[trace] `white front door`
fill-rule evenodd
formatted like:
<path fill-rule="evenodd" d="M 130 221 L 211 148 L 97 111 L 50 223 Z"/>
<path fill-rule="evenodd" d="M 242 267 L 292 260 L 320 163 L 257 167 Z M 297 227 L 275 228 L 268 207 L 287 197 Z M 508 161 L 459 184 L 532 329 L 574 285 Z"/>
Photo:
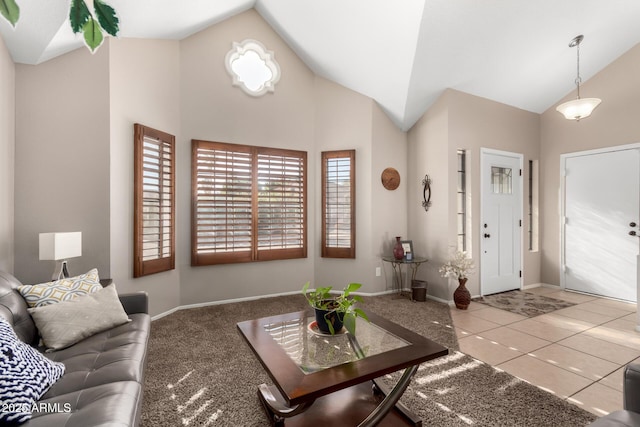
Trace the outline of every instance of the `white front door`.
<path fill-rule="evenodd" d="M 521 288 L 521 231 L 522 209 L 522 178 L 521 174 L 523 156 L 519 154 L 482 149 L 481 167 L 482 205 L 482 213 L 480 233 L 481 249 L 481 294 L 486 295 Z"/>
<path fill-rule="evenodd" d="M 564 287 L 568 289 L 631 301 L 637 301 L 637 258 L 640 239 L 629 232 L 639 235 L 640 211 L 639 189 L 640 183 L 640 148 L 628 148 L 615 151 L 578 153 L 562 156 L 565 177 L 564 190 L 564 258 L 563 275 Z"/>

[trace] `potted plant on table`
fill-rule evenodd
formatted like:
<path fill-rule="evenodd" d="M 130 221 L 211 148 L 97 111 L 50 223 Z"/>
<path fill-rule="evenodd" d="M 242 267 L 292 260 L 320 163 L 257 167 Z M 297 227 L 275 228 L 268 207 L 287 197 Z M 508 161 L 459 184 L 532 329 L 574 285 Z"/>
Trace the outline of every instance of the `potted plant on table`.
<path fill-rule="evenodd" d="M 302 287 L 302 292 L 310 305 L 315 311 L 318 328 L 321 332 L 333 335 L 341 330 L 343 325 L 349 333 L 355 334 L 356 322 L 356 318 L 360 317 L 369 322 L 366 313 L 361 309 L 355 307 L 355 303 L 362 302 L 362 298 L 358 295 L 350 295 L 363 285 L 356 283 L 350 283 L 341 293 L 336 295 L 331 293 L 332 287 L 322 287 L 309 291 L 310 282 L 308 282 Z"/>
<path fill-rule="evenodd" d="M 457 251 L 453 257 L 440 267 L 439 271 L 442 277 L 457 279 L 459 283 L 458 287 L 454 292 L 454 300 L 455 304 L 458 309 L 466 310 L 471 302 L 471 294 L 465 286 L 468 279 L 468 275 L 474 267 L 473 260 L 467 257 L 466 252 Z"/>

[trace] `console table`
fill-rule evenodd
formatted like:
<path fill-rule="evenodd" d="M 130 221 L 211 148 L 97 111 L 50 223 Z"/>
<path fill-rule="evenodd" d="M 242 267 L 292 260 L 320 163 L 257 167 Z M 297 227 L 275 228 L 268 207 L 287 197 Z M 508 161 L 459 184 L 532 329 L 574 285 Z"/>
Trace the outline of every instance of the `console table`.
<path fill-rule="evenodd" d="M 382 257 L 383 261 L 388 262 L 391 264 L 394 274 L 395 279 L 395 283 L 397 283 L 399 292 L 402 293 L 403 287 L 402 266 L 405 265 L 407 266 L 407 271 L 410 267 L 411 271 L 411 278 L 412 282 L 415 278 L 420 265 L 428 261 L 428 259 L 423 257 L 415 257 L 411 260 L 404 259 L 399 260 L 392 256 L 389 257 Z"/>

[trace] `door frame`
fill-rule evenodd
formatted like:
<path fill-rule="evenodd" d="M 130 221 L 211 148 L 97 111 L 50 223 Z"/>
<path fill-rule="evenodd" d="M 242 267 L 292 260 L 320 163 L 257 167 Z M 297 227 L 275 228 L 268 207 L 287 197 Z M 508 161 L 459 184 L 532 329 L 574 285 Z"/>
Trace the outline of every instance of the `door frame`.
<path fill-rule="evenodd" d="M 566 226 L 566 162 L 568 158 L 580 157 L 588 155 L 592 155 L 634 149 L 640 149 L 640 143 L 633 143 L 631 144 L 619 145 L 575 152 L 560 154 L 560 178 L 559 207 L 560 215 L 559 219 L 560 231 L 560 263 L 559 267 L 560 285 L 561 289 L 566 290 L 565 276 L 566 266 Z M 640 290 L 640 254 L 638 260 L 638 287 Z M 638 318 L 640 326 L 640 310 L 638 310 Z M 579 293 L 581 292 L 574 290 L 570 291 Z"/>
<path fill-rule="evenodd" d="M 480 267 L 479 277 L 480 281 L 480 296 L 484 295 L 484 286 L 482 278 L 482 259 L 483 255 L 482 250 L 482 236 L 483 230 L 481 225 L 485 223 L 484 212 L 484 191 L 486 178 L 483 168 L 485 154 L 502 156 L 516 158 L 519 160 L 519 168 L 523 173 L 524 159 L 524 154 L 482 147 L 480 147 L 480 224 L 478 228 L 478 236 L 480 260 L 479 259 Z M 520 240 L 520 268 L 522 272 L 522 276 L 519 281 L 519 289 L 523 289 L 523 283 L 525 274 L 523 242 L 523 227 L 519 226 Z M 520 196 L 519 211 L 520 220 L 522 221 L 524 209 L 523 208 L 524 198 L 523 175 L 519 175 L 519 192 Z"/>

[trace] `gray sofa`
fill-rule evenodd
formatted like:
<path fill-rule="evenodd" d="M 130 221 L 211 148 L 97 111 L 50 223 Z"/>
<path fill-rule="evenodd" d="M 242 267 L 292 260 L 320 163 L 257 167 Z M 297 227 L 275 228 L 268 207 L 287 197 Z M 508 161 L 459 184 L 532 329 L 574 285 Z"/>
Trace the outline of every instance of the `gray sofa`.
<path fill-rule="evenodd" d="M 147 348 L 150 331 L 150 319 L 146 292 L 119 296 L 125 310 L 132 321 L 92 336 L 65 349 L 44 354 L 52 360 L 64 363 L 66 372 L 46 393 L 38 403 L 53 404 L 48 407 L 70 407 L 70 411 L 48 412 L 34 412 L 32 419 L 20 425 L 30 427 L 47 426 L 83 427 L 112 425 L 125 426 L 137 426 L 140 422 Z M 35 347 L 38 343 L 38 333 L 23 298 L 17 290 L 21 283 L 12 275 L 0 271 L 0 316 L 7 320 L 21 340 Z"/>
<path fill-rule="evenodd" d="M 640 364 L 630 364 L 625 367 L 624 373 L 623 392 L 623 410 L 613 412 L 593 422 L 590 426 L 599 427 L 612 427 L 635 426 L 640 426 Z"/>

